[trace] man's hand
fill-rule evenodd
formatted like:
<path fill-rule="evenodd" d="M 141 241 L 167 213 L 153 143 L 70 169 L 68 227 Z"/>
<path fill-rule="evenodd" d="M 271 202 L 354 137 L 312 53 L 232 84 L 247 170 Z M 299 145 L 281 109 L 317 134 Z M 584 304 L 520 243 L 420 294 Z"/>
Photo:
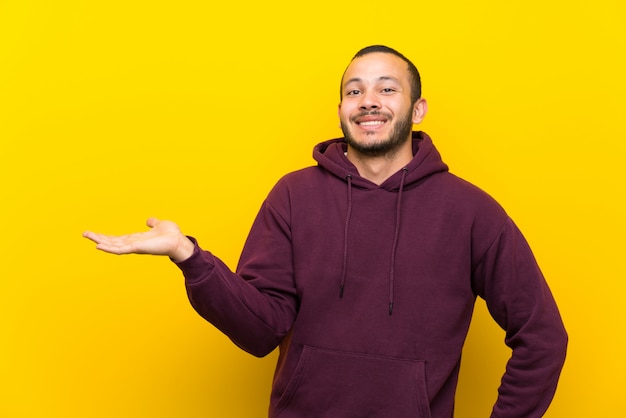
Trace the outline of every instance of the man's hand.
<path fill-rule="evenodd" d="M 170 221 L 160 221 L 154 218 L 149 218 L 146 223 L 151 228 L 149 231 L 119 236 L 114 236 L 99 234 L 89 231 L 83 232 L 83 237 L 87 238 L 96 243 L 96 248 L 105 252 L 116 254 L 138 254 L 167 255 L 177 262 L 183 261 L 192 255 L 194 248 L 194 244 L 183 234 L 175 223 Z"/>

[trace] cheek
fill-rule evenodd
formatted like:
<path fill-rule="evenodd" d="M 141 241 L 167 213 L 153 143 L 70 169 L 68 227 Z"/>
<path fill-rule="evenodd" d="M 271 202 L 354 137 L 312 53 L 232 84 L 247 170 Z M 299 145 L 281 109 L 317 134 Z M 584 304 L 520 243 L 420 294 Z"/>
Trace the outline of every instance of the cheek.
<path fill-rule="evenodd" d="M 339 108 L 338 113 L 338 115 L 340 119 L 345 120 L 349 119 L 349 118 L 351 111 L 350 107 L 345 105 L 343 105 Z"/>
<path fill-rule="evenodd" d="M 410 103 L 405 103 L 404 101 L 402 102 L 395 103 L 394 102 L 393 107 L 390 107 L 393 111 L 396 116 L 406 117 L 404 116 L 409 115 L 412 117 L 414 109 L 413 108 Z"/>

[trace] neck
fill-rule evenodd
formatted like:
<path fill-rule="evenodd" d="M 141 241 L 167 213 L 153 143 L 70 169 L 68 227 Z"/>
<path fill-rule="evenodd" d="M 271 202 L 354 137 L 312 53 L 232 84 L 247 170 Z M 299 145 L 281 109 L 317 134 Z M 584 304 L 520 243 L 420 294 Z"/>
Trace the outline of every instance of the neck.
<path fill-rule="evenodd" d="M 348 145 L 347 154 L 348 159 L 357 169 L 360 176 L 378 185 L 382 184 L 386 180 L 408 164 L 413 159 L 412 146 L 412 141 L 408 141 L 392 153 L 379 156 L 371 156 L 360 153 Z"/>

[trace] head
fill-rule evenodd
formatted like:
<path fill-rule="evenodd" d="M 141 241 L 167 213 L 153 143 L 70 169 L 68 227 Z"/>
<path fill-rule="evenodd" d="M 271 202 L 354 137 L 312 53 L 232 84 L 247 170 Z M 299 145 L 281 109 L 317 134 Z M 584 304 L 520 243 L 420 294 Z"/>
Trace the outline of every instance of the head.
<path fill-rule="evenodd" d="M 413 124 L 420 123 L 426 113 L 427 108 L 425 100 L 421 96 L 421 86 L 419 73 L 414 65 L 400 53 L 388 47 L 376 45 L 364 48 L 355 55 L 346 69 L 341 82 L 341 98 L 339 106 L 339 116 L 342 130 L 349 147 L 366 156 L 377 156 L 390 155 L 404 147 L 410 147 L 410 141 Z"/>

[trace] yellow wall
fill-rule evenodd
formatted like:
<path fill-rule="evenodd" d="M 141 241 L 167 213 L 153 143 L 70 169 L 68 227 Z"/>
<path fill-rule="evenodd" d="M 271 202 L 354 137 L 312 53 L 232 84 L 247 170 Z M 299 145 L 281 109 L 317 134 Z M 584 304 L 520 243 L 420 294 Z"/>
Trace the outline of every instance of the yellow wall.
<path fill-rule="evenodd" d="M 190 309 L 179 272 L 167 259 L 134 256 L 118 257 L 99 253 L 79 235 L 85 228 L 114 234 L 141 229 L 147 216 L 173 219 L 234 267 L 251 221 L 267 191 L 281 174 L 312 163 L 311 148 L 318 141 L 340 135 L 336 113 L 339 77 L 353 52 L 371 43 L 387 43 L 414 59 L 422 73 L 431 112 L 421 127 L 430 133 L 453 171 L 487 190 L 505 206 L 527 236 L 558 300 L 571 337 L 569 356 L 549 417 L 623 417 L 625 291 L 625 98 L 626 7 L 622 0 L 425 2 L 323 1 L 297 6 L 293 3 L 176 1 L 0 0 L 0 226 L 0 417 L 260 417 L 265 415 L 275 354 L 261 361 L 241 352 Z M 457 417 L 487 417 L 508 352 L 502 343 L 503 335 L 479 305 L 466 348 L 458 396 Z"/>

